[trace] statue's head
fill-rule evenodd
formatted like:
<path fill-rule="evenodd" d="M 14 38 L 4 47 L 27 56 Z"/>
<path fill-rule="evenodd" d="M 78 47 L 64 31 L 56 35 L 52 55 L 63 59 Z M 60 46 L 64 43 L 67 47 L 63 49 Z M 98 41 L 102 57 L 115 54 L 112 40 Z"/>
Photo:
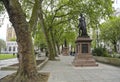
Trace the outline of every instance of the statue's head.
<path fill-rule="evenodd" d="M 83 17 L 83 15 L 84 14 L 80 13 L 80 16 Z"/>

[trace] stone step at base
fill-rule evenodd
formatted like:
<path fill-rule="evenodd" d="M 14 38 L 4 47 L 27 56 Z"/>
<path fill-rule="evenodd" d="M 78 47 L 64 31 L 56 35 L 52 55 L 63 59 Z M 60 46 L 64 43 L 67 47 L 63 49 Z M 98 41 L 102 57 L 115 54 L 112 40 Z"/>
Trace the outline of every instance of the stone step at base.
<path fill-rule="evenodd" d="M 73 65 L 77 67 L 90 66 L 98 66 L 98 63 L 97 65 L 94 59 L 88 60 L 82 59 L 78 59 L 80 60 L 75 60 L 73 61 Z"/>

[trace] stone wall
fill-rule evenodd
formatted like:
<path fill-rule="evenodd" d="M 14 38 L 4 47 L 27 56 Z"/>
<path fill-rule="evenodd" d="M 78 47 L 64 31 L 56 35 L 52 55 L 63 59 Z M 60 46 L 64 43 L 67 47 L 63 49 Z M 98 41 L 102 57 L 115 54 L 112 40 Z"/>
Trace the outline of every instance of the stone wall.
<path fill-rule="evenodd" d="M 118 58 L 114 58 L 106 57 L 102 57 L 94 56 L 94 59 L 99 62 L 105 63 L 117 66 L 120 66 L 120 59 Z"/>

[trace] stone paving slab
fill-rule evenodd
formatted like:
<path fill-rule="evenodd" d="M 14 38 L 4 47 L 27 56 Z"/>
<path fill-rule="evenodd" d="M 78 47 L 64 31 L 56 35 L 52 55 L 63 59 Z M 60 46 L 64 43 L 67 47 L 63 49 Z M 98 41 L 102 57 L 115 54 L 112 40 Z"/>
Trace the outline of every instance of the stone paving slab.
<path fill-rule="evenodd" d="M 110 66 L 105 64 L 97 63 L 100 65 L 97 67 L 74 67 L 72 64 L 72 60 L 73 62 L 74 57 L 70 56 L 60 56 L 60 61 L 49 61 L 45 66 L 40 72 L 50 72 L 50 76 L 48 82 L 120 82 L 120 68 L 112 66 Z"/>
<path fill-rule="evenodd" d="M 1 60 L 0 59 L 0 78 L 2 78 L 6 76 L 7 75 L 14 73 L 16 71 L 8 71 L 10 70 L 5 71 L 1 70 L 2 67 L 8 67 L 6 66 L 12 65 L 18 63 L 18 62 L 17 58 L 11 58 L 13 59 Z"/>
<path fill-rule="evenodd" d="M 18 63 L 18 62 L 17 58 L 11 58 L 13 59 L 1 60 L 0 61 L 0 69 L 3 67 L 8 67 L 6 66 L 12 65 Z"/>
<path fill-rule="evenodd" d="M 1 68 L 1 70 L 10 70 L 8 71 L 13 70 L 17 70 L 19 66 L 10 66 L 11 64 L 14 65 L 15 64 L 19 64 L 15 62 L 11 63 L 10 65 L 9 64 L 4 67 L 3 65 Z M 43 60 L 43 62 L 37 65 L 37 69 L 39 69 L 39 70 L 43 67 L 46 62 L 47 64 L 48 58 L 46 57 L 39 57 L 41 58 L 37 58 L 37 60 Z M 9 63 L 9 62 L 8 61 L 8 63 Z"/>
<path fill-rule="evenodd" d="M 1 71 L 0 69 L 0 78 L 2 78 L 15 72 L 17 71 L 7 71 L 9 70 L 5 71 Z"/>
<path fill-rule="evenodd" d="M 98 63 L 100 65 L 97 67 L 74 67 L 72 64 L 72 62 L 74 58 L 73 56 L 60 56 L 60 61 L 48 61 L 48 63 L 38 72 L 50 72 L 50 76 L 48 80 L 48 82 L 120 82 L 120 68 L 118 67 L 116 67 L 104 64 Z M 0 69 L 0 78 L 4 77 L 5 76 L 15 72 L 16 71 L 1 71 Z"/>
<path fill-rule="evenodd" d="M 0 63 L 1 66 L 0 66 L 2 69 L 0 69 L 0 78 L 2 78 L 15 72 L 16 72 L 16 69 L 18 68 L 10 68 L 6 66 L 12 65 L 19 62 L 17 60 L 16 58 L 14 59 L 1 60 L 3 61 L 1 62 Z M 45 59 L 45 61 L 44 61 L 39 65 L 36 67 L 39 69 L 41 69 L 45 63 L 47 63 L 48 60 L 49 59 L 44 56 L 41 57 L 37 58 L 37 60 L 44 60 Z M 4 67 L 9 69 L 6 70 L 2 70 Z M 3 62 L 4 61 L 6 62 Z M 6 63 L 6 64 L 5 65 L 5 63 Z M 12 69 L 12 70 L 11 71 L 11 69 Z"/>

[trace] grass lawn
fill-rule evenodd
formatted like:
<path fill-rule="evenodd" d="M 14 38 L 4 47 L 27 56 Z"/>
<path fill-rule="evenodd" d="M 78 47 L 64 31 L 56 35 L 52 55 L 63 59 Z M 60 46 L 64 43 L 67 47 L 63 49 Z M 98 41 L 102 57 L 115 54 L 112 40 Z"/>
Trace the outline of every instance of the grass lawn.
<path fill-rule="evenodd" d="M 0 54 L 0 60 L 8 59 L 12 58 L 16 58 L 16 55 L 13 56 L 13 54 Z"/>

